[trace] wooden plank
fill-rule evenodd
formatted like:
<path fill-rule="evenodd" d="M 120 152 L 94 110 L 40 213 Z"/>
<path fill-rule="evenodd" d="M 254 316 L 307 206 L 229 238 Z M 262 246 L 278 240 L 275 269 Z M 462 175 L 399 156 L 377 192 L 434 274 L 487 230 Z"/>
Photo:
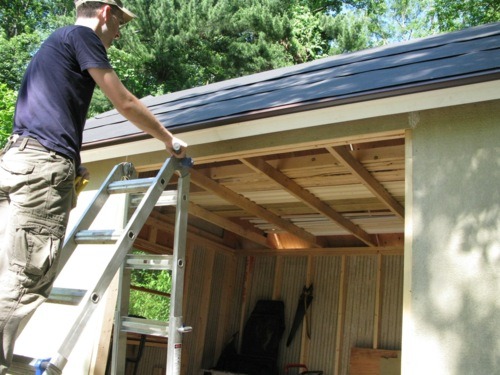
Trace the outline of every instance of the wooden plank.
<path fill-rule="evenodd" d="M 110 354 L 109 351 L 113 328 L 118 292 L 119 278 L 117 273 L 110 284 L 106 292 L 106 303 L 104 308 L 103 319 L 100 332 L 97 343 L 96 350 L 92 353 L 89 374 L 100 375 L 104 375 L 106 372 L 107 361 Z"/>
<path fill-rule="evenodd" d="M 273 290 L 272 299 L 275 300 L 279 300 L 283 297 L 281 297 L 283 276 L 283 271 L 284 259 L 281 255 L 276 257 L 274 280 L 273 285 Z"/>
<path fill-rule="evenodd" d="M 373 348 L 378 350 L 379 338 L 380 319 L 381 309 L 382 277 L 382 255 L 378 253 L 377 258 L 377 264 L 376 287 L 376 291 L 374 311 L 374 321 L 373 342 Z"/>
<path fill-rule="evenodd" d="M 376 246 L 369 234 L 356 225 L 319 199 L 307 190 L 303 188 L 290 178 L 267 163 L 261 158 L 249 158 L 245 159 L 241 159 L 242 162 L 254 169 L 264 174 L 277 183 L 284 189 L 299 199 L 306 204 L 332 220 L 369 246 Z"/>
<path fill-rule="evenodd" d="M 206 313 L 209 309 L 213 276 L 215 254 L 213 250 L 208 250 L 205 252 L 207 258 L 204 266 L 203 277 L 204 282 L 203 285 L 202 299 L 196 302 L 197 312 L 198 312 L 196 322 L 196 335 L 194 335 L 195 345 L 195 353 L 190 357 L 194 360 L 194 364 L 193 368 L 198 369 L 202 368 L 202 362 L 206 338 L 208 314 Z"/>
<path fill-rule="evenodd" d="M 286 152 L 292 152 L 333 145 L 344 145 L 353 143 L 372 142 L 391 139 L 399 139 L 404 137 L 404 130 L 407 125 L 407 114 L 397 114 L 381 118 L 377 117 L 352 121 L 353 126 L 338 126 L 338 124 L 328 124 L 315 127 L 313 132 L 310 128 L 302 128 L 272 133 L 218 141 L 202 145 L 192 145 L 189 152 L 190 156 L 194 157 L 197 165 L 249 157 L 253 157 Z M 304 118 L 302 123 L 311 123 L 311 112 L 304 112 Z M 137 161 L 136 165 L 145 164 L 150 168 L 155 167 L 150 163 Z M 164 160 L 164 153 L 159 153 L 160 160 Z M 379 130 L 374 134 L 373 129 Z"/>
<path fill-rule="evenodd" d="M 381 361 L 385 359 L 399 359 L 401 355 L 401 350 L 395 350 L 369 349 L 365 348 L 352 348 L 350 356 L 350 367 L 349 375 L 385 375 L 380 372 L 381 366 Z"/>
<path fill-rule="evenodd" d="M 294 235 L 305 240 L 311 245 L 315 247 L 321 247 L 315 236 L 290 222 L 256 204 L 250 200 L 203 175 L 203 174 L 192 169 L 191 174 L 191 182 L 209 191 L 242 208 L 250 213 L 266 220 L 269 222 Z"/>
<path fill-rule="evenodd" d="M 173 249 L 165 246 L 156 244 L 140 238 L 137 238 L 134 242 L 134 248 L 144 251 L 148 253 L 159 254 L 171 254 L 173 253 Z"/>
<path fill-rule="evenodd" d="M 306 315 L 302 325 L 302 335 L 301 340 L 299 362 L 302 363 L 309 363 L 308 357 L 309 355 L 309 347 L 312 337 L 310 339 L 307 334 L 308 329 L 312 336 L 312 322 L 311 321 L 312 307 L 306 310 Z M 305 285 L 309 286 L 313 284 L 315 268 L 315 262 L 317 257 L 310 255 L 307 258 L 307 264 Z M 313 290 L 313 298 L 314 296 L 314 288 Z"/>
<path fill-rule="evenodd" d="M 404 219 L 404 209 L 387 191 L 380 183 L 379 181 L 375 179 L 365 167 L 352 156 L 345 146 L 338 146 L 334 147 L 325 147 L 332 155 L 343 163 L 354 175 L 358 176 L 361 182 L 376 196 L 385 203 L 392 212 L 402 219 Z"/>
<path fill-rule="evenodd" d="M 346 287 L 347 274 L 346 269 L 346 256 L 342 256 L 341 261 L 341 265 L 339 283 L 338 310 L 337 308 L 337 322 L 335 344 L 335 350 L 334 354 L 335 358 L 334 363 L 334 367 L 333 371 L 334 375 L 338 375 L 340 370 L 341 364 L 342 344 L 342 340 L 344 329 L 344 322 L 345 308 L 347 288 Z"/>
<path fill-rule="evenodd" d="M 319 256 L 349 256 L 372 255 L 389 255 L 400 256 L 404 254 L 404 246 L 382 246 L 378 247 L 343 247 L 313 248 L 275 249 L 239 249 L 234 253 L 239 256 L 308 256 L 312 254 Z"/>
<path fill-rule="evenodd" d="M 223 350 L 228 341 L 228 339 L 234 333 L 229 326 L 228 322 L 231 320 L 231 316 L 234 314 L 233 303 L 235 295 L 236 285 L 237 263 L 237 258 L 233 256 L 228 256 L 226 259 L 226 264 L 223 277 L 224 279 L 221 295 L 224 298 L 220 301 L 219 312 L 219 316 L 217 330 L 217 336 L 215 342 L 215 353 L 222 353 Z"/>
<path fill-rule="evenodd" d="M 200 206 L 190 202 L 188 210 L 189 214 L 193 215 L 216 225 L 249 240 L 265 247 L 272 248 L 268 242 L 266 237 L 254 231 L 251 231 L 225 218 L 211 212 L 205 209 Z"/>
<path fill-rule="evenodd" d="M 223 241 L 218 242 L 211 238 L 208 233 L 202 235 L 200 231 L 188 226 L 188 241 L 200 241 L 207 247 L 213 250 L 218 251 L 225 252 L 230 254 L 234 254 L 234 249 L 224 245 Z M 170 233 L 173 233 L 174 225 L 172 221 L 165 215 L 157 213 L 153 213 L 147 220 L 147 224 L 161 226 L 162 229 L 170 231 Z M 143 244 L 140 240 L 138 244 Z"/>
<path fill-rule="evenodd" d="M 248 256 L 246 259 L 243 289 L 242 294 L 242 299 L 240 312 L 239 332 L 244 332 L 244 329 L 247 318 L 247 313 L 249 301 L 249 295 L 253 283 L 253 279 L 255 266 L 255 258 L 252 256 Z M 237 352 L 240 353 L 241 349 L 242 338 L 243 334 L 238 334 Z"/>
<path fill-rule="evenodd" d="M 310 150 L 309 154 L 303 155 L 291 153 L 284 157 L 283 154 L 267 155 L 265 157 L 266 162 L 276 169 L 278 169 L 293 179 L 300 178 L 307 179 L 316 176 L 328 177 L 335 174 L 337 179 L 345 176 L 347 169 L 344 165 L 336 160 L 331 158 L 331 154 L 325 149 Z M 376 147 L 367 149 L 363 149 L 355 151 L 356 159 L 363 164 L 364 167 L 372 173 L 397 170 L 399 169 L 404 171 L 404 145 Z M 256 176 L 253 170 L 245 165 L 240 163 L 235 163 L 210 166 L 210 178 L 222 182 L 226 185 L 232 181 L 236 182 L 241 181 L 247 182 Z"/>

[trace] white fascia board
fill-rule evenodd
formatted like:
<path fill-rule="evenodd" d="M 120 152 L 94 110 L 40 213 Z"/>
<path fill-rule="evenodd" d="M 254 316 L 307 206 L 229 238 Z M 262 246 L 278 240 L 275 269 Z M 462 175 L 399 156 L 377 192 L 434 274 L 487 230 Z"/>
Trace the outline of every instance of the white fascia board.
<path fill-rule="evenodd" d="M 181 133 L 176 133 L 177 137 L 185 141 L 189 145 L 198 145 L 277 132 L 324 125 L 390 115 L 468 104 L 500 99 L 500 81 L 493 81 L 392 97 L 329 107 L 325 108 L 242 122 Z M 82 163 L 87 163 L 107 159 L 141 154 L 164 150 L 164 144 L 154 138 L 81 151 Z"/>

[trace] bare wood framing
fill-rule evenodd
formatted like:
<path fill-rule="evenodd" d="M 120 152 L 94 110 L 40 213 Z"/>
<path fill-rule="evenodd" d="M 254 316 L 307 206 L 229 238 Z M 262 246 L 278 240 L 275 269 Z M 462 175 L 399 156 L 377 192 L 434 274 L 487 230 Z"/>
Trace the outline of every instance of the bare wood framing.
<path fill-rule="evenodd" d="M 114 318 L 114 313 L 116 305 L 118 293 L 118 273 L 112 281 L 106 292 L 106 303 L 104 307 L 103 321 L 98 339 L 97 345 L 93 353 L 90 365 L 90 374 L 100 375 L 104 375 L 106 371 L 107 360 L 108 358 L 113 328 Z"/>
<path fill-rule="evenodd" d="M 404 246 L 382 246 L 380 247 L 350 247 L 328 248 L 320 248 L 322 249 L 310 248 L 282 249 L 252 249 L 238 250 L 236 254 L 240 256 L 308 256 L 312 254 L 316 256 L 349 256 L 372 255 L 403 255 L 404 251 Z"/>
<path fill-rule="evenodd" d="M 255 259 L 253 256 L 249 256 L 246 258 L 245 273 L 244 278 L 243 293 L 240 314 L 239 328 L 239 332 L 243 332 L 245 323 L 247 319 L 247 311 L 249 300 L 249 292 L 251 288 L 253 280 L 253 276 L 255 265 Z M 241 349 L 242 337 L 244 335 L 238 335 L 238 344 L 237 349 L 239 353 Z"/>
<path fill-rule="evenodd" d="M 209 310 L 209 306 L 211 295 L 213 273 L 215 254 L 213 250 L 207 250 L 206 252 L 207 260 L 204 265 L 203 287 L 202 298 L 201 300 L 197 302 L 197 311 L 198 311 L 196 323 L 195 349 L 194 362 L 195 360 L 194 369 L 200 369 L 202 362 L 208 321 L 207 323 L 208 316 L 205 312 Z"/>
<path fill-rule="evenodd" d="M 377 197 L 387 205 L 390 210 L 400 218 L 404 220 L 404 209 L 387 191 L 366 169 L 366 168 L 352 156 L 345 146 L 337 146 L 333 147 L 325 147 L 332 155 L 346 166 L 354 175 L 358 176 L 361 182 Z"/>
<path fill-rule="evenodd" d="M 347 291 L 346 290 L 347 279 L 346 264 L 347 261 L 346 256 L 342 256 L 341 261 L 341 265 L 339 285 L 338 309 L 337 312 L 337 324 L 335 344 L 335 356 L 334 367 L 333 371 L 334 375 L 338 375 L 340 370 L 340 362 L 342 345 L 342 341 L 344 321 L 345 310 L 346 296 Z"/>
<path fill-rule="evenodd" d="M 233 191 L 205 176 L 198 171 L 192 170 L 191 173 L 191 182 L 197 185 L 242 208 L 248 212 L 259 217 L 304 240 L 314 247 L 321 247 L 316 237 L 308 232 L 290 222 L 267 210 L 261 206 L 256 204 L 245 197 Z"/>
<path fill-rule="evenodd" d="M 188 210 L 189 214 L 193 215 L 207 221 L 217 225 L 222 228 L 234 233 L 240 236 L 265 247 L 272 248 L 268 242 L 266 237 L 254 231 L 248 230 L 237 224 L 225 218 L 211 212 L 205 209 L 200 206 L 190 202 Z"/>
<path fill-rule="evenodd" d="M 192 228 L 188 226 L 188 241 L 199 241 L 203 243 L 206 247 L 211 249 L 215 251 L 218 251 L 230 254 L 234 254 L 234 249 L 224 245 L 222 242 L 216 242 L 211 239 L 207 236 L 203 236 L 198 233 Z M 147 225 L 153 225 L 160 226 L 164 229 L 173 232 L 174 228 L 174 223 L 165 215 L 155 213 L 154 217 L 150 216 L 147 220 Z M 137 243 L 141 245 L 145 242 L 147 243 L 147 241 L 141 241 L 138 238 L 133 245 Z M 160 248 L 160 245 L 156 245 L 156 248 Z"/>
<path fill-rule="evenodd" d="M 221 353 L 225 344 L 230 336 L 234 332 L 229 331 L 229 326 L 226 322 L 230 321 L 230 317 L 234 312 L 232 303 L 234 299 L 236 279 L 237 258 L 233 256 L 226 257 L 227 261 L 226 271 L 224 273 L 224 282 L 222 287 L 223 289 L 221 295 L 228 297 L 221 299 L 219 311 L 220 317 L 219 322 L 222 323 L 217 325 L 217 337 L 215 341 L 215 347 L 216 345 L 215 353 Z"/>
<path fill-rule="evenodd" d="M 150 253 L 157 254 L 171 254 L 173 253 L 173 249 L 169 247 L 149 242 L 148 240 L 140 239 L 142 238 L 137 238 L 134 242 L 134 248 Z"/>
<path fill-rule="evenodd" d="M 377 265 L 376 286 L 376 290 L 374 312 L 374 320 L 373 341 L 373 349 L 378 349 L 379 341 L 380 316 L 381 303 L 382 283 L 382 255 L 378 253 L 377 260 Z"/>
<path fill-rule="evenodd" d="M 369 246 L 376 246 L 369 234 L 356 225 L 319 199 L 307 190 L 303 188 L 293 180 L 267 163 L 261 158 L 249 158 L 245 159 L 241 159 L 242 162 L 258 172 L 262 173 L 277 183 L 283 188 L 309 206 L 332 220 L 355 236 Z"/>
<path fill-rule="evenodd" d="M 302 327 L 302 335 L 300 351 L 300 363 L 308 363 L 308 361 L 310 339 L 307 334 L 308 327 L 311 330 L 311 323 L 310 319 L 312 307 L 306 310 L 306 318 Z M 309 286 L 313 283 L 315 268 L 315 259 L 317 258 L 310 255 L 307 258 L 307 263 L 306 278 L 305 285 Z"/>
<path fill-rule="evenodd" d="M 285 259 L 281 256 L 277 256 L 276 259 L 275 272 L 273 286 L 273 291 L 272 298 L 273 300 L 277 300 L 281 299 L 282 286 L 283 274 L 283 259 Z"/>

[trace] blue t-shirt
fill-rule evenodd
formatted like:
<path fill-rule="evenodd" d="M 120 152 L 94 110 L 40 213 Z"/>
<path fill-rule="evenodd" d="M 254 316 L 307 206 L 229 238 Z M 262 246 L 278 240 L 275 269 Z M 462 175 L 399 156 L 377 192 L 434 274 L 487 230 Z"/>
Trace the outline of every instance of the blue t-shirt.
<path fill-rule="evenodd" d="M 31 61 L 24 76 L 18 96 L 14 121 L 13 133 L 36 138 L 45 147 L 63 154 L 73 159 L 78 167 L 80 163 L 80 153 L 83 130 L 88 110 L 95 86 L 95 82 L 86 69 L 91 68 L 111 68 L 105 48 L 98 36 L 92 29 L 82 26 L 66 26 L 55 31 L 42 45 Z"/>

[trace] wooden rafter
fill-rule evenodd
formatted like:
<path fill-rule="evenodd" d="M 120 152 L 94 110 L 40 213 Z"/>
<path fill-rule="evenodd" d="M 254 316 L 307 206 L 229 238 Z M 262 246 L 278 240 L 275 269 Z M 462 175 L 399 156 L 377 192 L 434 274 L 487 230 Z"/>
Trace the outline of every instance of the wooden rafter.
<path fill-rule="evenodd" d="M 315 248 L 313 249 L 309 248 L 293 249 L 251 249 L 239 250 L 235 255 L 242 256 L 267 256 L 265 255 L 274 256 L 278 255 L 285 256 L 307 256 L 312 254 L 319 256 L 342 256 L 383 255 L 403 255 L 404 251 L 404 247 L 402 246 L 359 247 L 342 247 L 332 248 L 324 247 L 319 249 Z"/>
<path fill-rule="evenodd" d="M 382 186 L 378 180 L 374 178 L 364 166 L 352 156 L 348 149 L 344 146 L 337 146 L 335 147 L 325 147 L 327 151 L 348 168 L 353 175 L 357 176 L 364 185 L 378 198 L 387 205 L 392 212 L 402 219 L 404 219 L 404 209 L 388 191 Z"/>
<path fill-rule="evenodd" d="M 243 209 L 250 214 L 257 216 L 282 229 L 304 240 L 308 243 L 315 247 L 321 247 L 316 237 L 310 233 L 264 208 L 243 196 L 203 175 L 203 174 L 193 169 L 191 172 L 191 181 L 202 188 L 215 194 L 227 201 Z"/>
<path fill-rule="evenodd" d="M 212 238 L 205 232 L 191 226 L 188 226 L 188 237 L 196 241 L 200 241 L 204 243 L 208 248 L 216 249 L 218 251 L 224 252 L 228 254 L 234 254 L 234 249 L 227 246 L 221 240 L 220 242 L 216 241 Z M 159 227 L 168 232 L 172 234 L 175 230 L 174 226 L 175 224 L 173 219 L 168 215 L 166 215 L 153 211 L 149 218 L 147 219 L 146 224 L 147 225 Z M 147 241 L 136 239 L 133 245 L 140 245 Z M 144 249 L 139 246 L 136 246 L 140 249 L 146 251 L 151 250 L 144 247 Z M 161 248 L 161 245 L 157 245 L 156 248 Z"/>
<path fill-rule="evenodd" d="M 332 220 L 369 246 L 376 246 L 370 235 L 351 221 L 342 216 L 342 215 L 307 190 L 302 187 L 283 173 L 273 167 L 261 158 L 256 157 L 254 158 L 240 159 L 243 163 L 256 171 L 261 173 L 277 183 L 283 188 L 309 206 Z"/>
<path fill-rule="evenodd" d="M 230 220 L 213 213 L 191 202 L 190 201 L 188 209 L 189 214 L 190 214 L 217 225 L 222 228 L 234 233 L 242 237 L 250 240 L 265 247 L 271 248 L 272 247 L 268 242 L 266 237 L 256 232 L 246 229 Z"/>

